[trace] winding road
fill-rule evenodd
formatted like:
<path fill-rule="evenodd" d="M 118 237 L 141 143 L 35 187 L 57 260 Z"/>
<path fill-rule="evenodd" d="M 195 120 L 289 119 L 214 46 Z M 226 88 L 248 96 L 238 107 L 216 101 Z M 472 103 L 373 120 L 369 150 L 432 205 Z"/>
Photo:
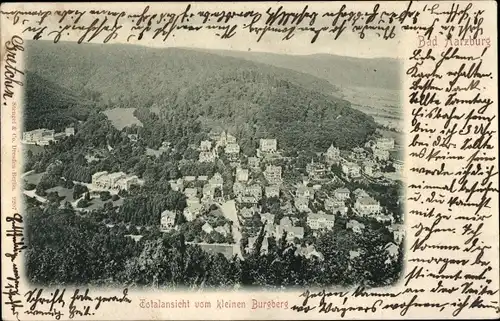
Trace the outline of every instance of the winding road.
<path fill-rule="evenodd" d="M 233 238 L 235 242 L 233 246 L 233 253 L 238 255 L 239 259 L 243 259 L 240 246 L 241 238 L 242 238 L 241 229 L 239 221 L 237 214 L 236 205 L 234 200 L 229 200 L 219 206 L 224 216 L 225 217 L 233 222 L 232 229 Z"/>

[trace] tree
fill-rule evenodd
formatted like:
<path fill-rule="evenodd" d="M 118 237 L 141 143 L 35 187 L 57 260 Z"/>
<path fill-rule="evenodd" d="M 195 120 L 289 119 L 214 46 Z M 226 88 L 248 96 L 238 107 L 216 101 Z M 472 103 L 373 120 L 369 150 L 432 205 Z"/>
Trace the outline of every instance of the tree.
<path fill-rule="evenodd" d="M 112 198 L 112 197 L 109 191 L 101 191 L 99 194 L 101 202 L 102 201 L 106 201 Z"/>
<path fill-rule="evenodd" d="M 58 192 L 54 191 L 49 193 L 48 193 L 46 198 L 47 198 L 48 201 L 52 203 L 56 203 L 59 204 L 60 200 L 60 198 Z"/>
<path fill-rule="evenodd" d="M 73 210 L 73 208 L 72 204 L 68 201 L 66 200 L 64 203 L 64 208 L 68 210 Z"/>
<path fill-rule="evenodd" d="M 78 184 L 74 184 L 73 189 L 73 199 L 75 200 L 79 198 L 83 193 L 88 192 L 88 190 L 87 186 Z"/>
<path fill-rule="evenodd" d="M 72 189 L 74 186 L 75 185 L 72 180 L 68 179 L 64 180 L 63 188 L 64 187 L 70 189 Z"/>
<path fill-rule="evenodd" d="M 77 207 L 80 208 L 85 208 L 89 206 L 90 206 L 90 202 L 85 198 L 81 199 L 77 202 Z"/>
<path fill-rule="evenodd" d="M 27 183 L 25 180 L 24 188 L 25 190 L 30 191 L 35 189 L 36 187 L 36 185 L 32 183 Z"/>
<path fill-rule="evenodd" d="M 392 163 L 390 163 L 380 169 L 382 170 L 380 171 L 385 172 L 395 172 L 396 170 Z"/>
<path fill-rule="evenodd" d="M 112 202 L 110 201 L 106 202 L 105 202 L 103 206 L 103 209 L 107 212 L 108 212 L 112 211 L 114 207 Z"/>
<path fill-rule="evenodd" d="M 264 226 L 262 226 L 256 240 L 254 244 L 253 253 L 253 255 L 255 255 L 259 256 L 261 251 L 262 246 L 265 234 Z"/>
<path fill-rule="evenodd" d="M 333 164 L 331 167 L 331 172 L 337 176 L 338 177 L 343 177 L 343 172 L 341 166 L 337 164 Z"/>

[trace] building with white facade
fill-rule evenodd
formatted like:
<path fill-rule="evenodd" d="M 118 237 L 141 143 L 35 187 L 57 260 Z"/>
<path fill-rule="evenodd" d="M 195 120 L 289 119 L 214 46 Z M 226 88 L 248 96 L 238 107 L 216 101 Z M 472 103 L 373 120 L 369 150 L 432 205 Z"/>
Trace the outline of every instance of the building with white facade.
<path fill-rule="evenodd" d="M 367 196 L 369 197 L 364 196 L 357 199 L 354 206 L 357 212 L 363 216 L 368 215 L 375 214 L 379 214 L 381 210 L 380 203 L 376 200 L 371 197 Z"/>
<path fill-rule="evenodd" d="M 334 191 L 334 197 L 339 200 L 343 200 L 342 201 L 346 200 L 350 198 L 350 193 L 349 189 L 345 188 L 339 188 Z"/>
<path fill-rule="evenodd" d="M 353 193 L 356 198 L 364 197 L 368 197 L 370 195 L 363 189 L 360 188 L 356 189 Z"/>
<path fill-rule="evenodd" d="M 328 149 L 325 154 L 325 159 L 327 163 L 331 165 L 339 162 L 340 160 L 340 149 L 337 148 L 332 144 Z"/>
<path fill-rule="evenodd" d="M 47 129 L 41 128 L 43 129 L 37 129 L 30 131 L 27 132 L 23 132 L 22 141 L 23 143 L 28 144 L 48 145 L 50 141 L 54 141 L 55 139 L 55 132 L 56 131 Z"/>
<path fill-rule="evenodd" d="M 381 149 L 377 148 L 376 147 L 373 151 L 374 158 L 378 160 L 382 160 L 384 161 L 389 160 L 390 156 L 390 154 L 388 150 Z"/>
<path fill-rule="evenodd" d="M 66 128 L 65 129 L 65 136 L 71 136 L 75 135 L 75 131 L 74 127 L 68 127 Z"/>
<path fill-rule="evenodd" d="M 271 186 L 272 185 L 280 184 L 281 182 L 282 169 L 281 166 L 268 165 L 265 171 L 264 172 L 264 176 Z"/>
<path fill-rule="evenodd" d="M 249 253 L 253 251 L 255 243 L 256 243 L 258 236 L 248 237 L 248 244 L 246 250 Z M 268 238 L 266 237 L 263 238 L 261 248 L 260 250 L 261 254 L 266 254 L 268 250 L 269 243 L 268 242 Z"/>
<path fill-rule="evenodd" d="M 342 169 L 343 173 L 350 177 L 351 177 L 355 178 L 360 176 L 361 174 L 361 169 L 359 165 L 355 163 L 351 162 L 347 162 L 343 164 L 342 165 Z"/>
<path fill-rule="evenodd" d="M 260 139 L 259 149 L 261 152 L 268 153 L 272 153 L 277 151 L 277 140 L 275 139 Z"/>
<path fill-rule="evenodd" d="M 213 231 L 214 231 L 213 227 L 208 223 L 206 223 L 202 226 L 202 230 L 206 233 L 209 234 Z"/>
<path fill-rule="evenodd" d="M 214 199 L 215 195 L 215 190 L 210 184 L 206 184 L 203 188 L 203 200 L 206 202 L 212 201 Z"/>
<path fill-rule="evenodd" d="M 245 194 L 247 196 L 251 196 L 259 200 L 262 198 L 262 188 L 261 186 L 257 184 L 253 184 L 253 185 L 246 186 L 244 195 Z"/>
<path fill-rule="evenodd" d="M 165 230 L 169 230 L 173 228 L 174 228 L 175 224 L 176 213 L 172 211 L 168 210 L 166 210 L 161 213 L 161 220 L 160 224 L 162 229 Z"/>
<path fill-rule="evenodd" d="M 246 207 L 242 207 L 239 212 L 241 216 L 248 219 L 253 217 L 254 213 L 255 213 L 254 209 Z"/>
<path fill-rule="evenodd" d="M 214 150 L 208 151 L 201 151 L 199 155 L 199 162 L 204 163 L 214 162 L 216 160 L 217 156 L 215 149 Z"/>
<path fill-rule="evenodd" d="M 394 224 L 390 226 L 389 230 L 392 231 L 394 239 L 394 240 L 397 244 L 401 244 L 404 238 L 405 234 L 404 229 L 404 225 L 402 224 Z"/>
<path fill-rule="evenodd" d="M 198 217 L 200 215 L 203 208 L 203 205 L 200 204 L 198 199 L 194 199 L 197 201 L 190 202 L 186 204 L 189 205 L 185 208 L 183 214 L 187 221 L 191 221 Z"/>
<path fill-rule="evenodd" d="M 286 231 L 287 234 L 286 240 L 289 242 L 293 241 L 296 237 L 301 240 L 304 236 L 304 228 L 302 227 L 293 226 L 289 225 L 277 225 L 276 228 L 276 238 L 279 240 Z"/>
<path fill-rule="evenodd" d="M 189 199 L 190 198 L 196 198 L 198 193 L 198 189 L 196 188 L 186 188 L 184 191 L 185 196 Z"/>
<path fill-rule="evenodd" d="M 212 147 L 212 142 L 208 140 L 205 140 L 200 142 L 200 146 L 199 150 L 202 151 L 211 151 Z"/>
<path fill-rule="evenodd" d="M 376 142 L 376 147 L 379 149 L 386 150 L 390 150 L 394 149 L 395 145 L 394 139 L 390 138 L 378 138 Z"/>
<path fill-rule="evenodd" d="M 247 182 L 249 178 L 249 173 L 248 169 L 237 168 L 236 171 L 236 181 L 241 182 Z"/>
<path fill-rule="evenodd" d="M 321 180 L 325 177 L 326 173 L 326 168 L 324 164 L 323 163 L 315 162 L 312 159 L 311 163 L 307 164 L 306 167 L 306 171 L 311 179 L 314 180 Z"/>
<path fill-rule="evenodd" d="M 226 154 L 238 156 L 240 152 L 240 146 L 236 143 L 230 143 L 232 144 L 227 144 L 225 148 L 225 152 Z"/>
<path fill-rule="evenodd" d="M 175 191 L 182 191 L 184 187 L 184 180 L 181 178 L 180 178 L 176 180 L 170 180 L 169 183 L 171 188 Z"/>
<path fill-rule="evenodd" d="M 106 171 L 101 172 L 97 172 L 92 175 L 92 184 L 95 189 L 110 190 L 118 191 L 123 190 L 128 190 L 134 185 L 142 185 L 143 181 L 139 179 L 136 175 L 128 175 L 122 172 L 109 173 Z"/>
<path fill-rule="evenodd" d="M 351 220 L 346 223 L 346 229 L 350 229 L 351 230 L 355 233 L 357 234 L 361 234 L 363 231 L 365 227 L 365 225 L 355 220 Z"/>
<path fill-rule="evenodd" d="M 309 204 L 309 198 L 301 197 L 299 197 L 294 199 L 294 204 L 297 210 L 301 212 L 308 212 L 310 211 Z"/>
<path fill-rule="evenodd" d="M 314 230 L 319 229 L 333 229 L 335 221 L 335 216 L 333 215 L 329 215 L 322 213 L 309 213 L 307 219 L 307 223 L 310 228 Z"/>
<path fill-rule="evenodd" d="M 222 175 L 219 173 L 215 173 L 211 179 L 210 178 L 209 183 L 212 187 L 214 189 L 218 188 L 222 190 L 224 181 Z"/>
<path fill-rule="evenodd" d="M 261 221 L 264 224 L 274 224 L 275 216 L 275 215 L 268 213 L 262 213 L 261 215 L 260 213 Z"/>
<path fill-rule="evenodd" d="M 302 198 L 313 199 L 314 197 L 314 193 L 313 189 L 307 186 L 303 185 L 299 185 L 297 188 L 296 193 L 296 198 Z"/>
<path fill-rule="evenodd" d="M 248 157 L 248 164 L 249 168 L 253 169 L 255 170 L 260 168 L 260 159 L 257 157 Z"/>
<path fill-rule="evenodd" d="M 235 182 L 233 185 L 233 193 L 235 197 L 239 197 L 243 195 L 244 195 L 245 189 L 245 185 L 243 183 L 239 182 Z"/>
<path fill-rule="evenodd" d="M 330 213 L 335 214 L 339 213 L 342 215 L 346 215 L 347 213 L 347 206 L 345 206 L 345 201 L 337 199 L 338 198 L 326 198 L 324 202 L 324 206 L 326 211 Z"/>
<path fill-rule="evenodd" d="M 279 197 L 280 195 L 280 187 L 277 185 L 273 185 L 269 186 L 266 186 L 265 189 L 265 194 L 267 198 L 275 197 Z"/>
<path fill-rule="evenodd" d="M 368 176 L 373 176 L 376 169 L 376 165 L 374 162 L 370 161 L 365 161 L 363 165 L 363 172 Z"/>

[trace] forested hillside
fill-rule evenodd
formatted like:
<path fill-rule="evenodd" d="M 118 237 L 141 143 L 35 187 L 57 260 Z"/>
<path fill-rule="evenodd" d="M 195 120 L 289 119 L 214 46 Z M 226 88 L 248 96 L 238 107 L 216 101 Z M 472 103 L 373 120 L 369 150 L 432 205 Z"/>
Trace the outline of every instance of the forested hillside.
<path fill-rule="evenodd" d="M 241 59 L 200 52 L 193 50 L 173 48 L 152 48 L 141 46 L 114 44 L 80 44 L 65 42 L 54 43 L 46 41 L 30 41 L 27 46 L 28 53 L 26 64 L 28 70 L 35 71 L 40 75 L 70 90 L 80 92 L 88 91 L 92 92 L 96 91 L 101 93 L 104 101 L 112 103 L 133 101 L 139 104 L 147 105 L 159 96 L 164 97 L 176 92 L 192 84 L 209 81 L 218 74 L 236 71 L 258 71 L 269 76 L 290 81 L 302 87 L 329 93 L 333 88 L 327 81 L 302 73 L 252 62 Z"/>
<path fill-rule="evenodd" d="M 374 58 L 370 59 L 349 57 L 326 54 L 296 55 L 289 55 L 259 52 L 249 52 L 222 50 L 202 50 L 205 52 L 217 54 L 222 56 L 239 58 L 254 62 L 267 64 L 276 67 L 285 68 L 320 78 L 328 81 L 332 84 L 339 87 L 348 87 L 352 86 L 376 88 L 391 90 L 399 90 L 401 87 L 401 73 L 403 66 L 402 61 L 390 58 Z"/>
<path fill-rule="evenodd" d="M 63 87 L 44 78 L 34 72 L 27 71 L 25 80 L 26 84 L 25 99 L 27 103 L 25 111 L 24 124 L 25 130 L 30 130 L 43 127 L 59 130 L 70 124 L 79 120 L 85 120 L 91 110 L 100 107 L 94 102 L 81 96 L 77 93 L 68 90 Z"/>
<path fill-rule="evenodd" d="M 200 124 L 200 132 L 206 132 L 215 127 L 221 127 L 234 133 L 241 142 L 242 147 L 247 150 L 253 149 L 258 139 L 264 137 L 276 137 L 282 148 L 303 148 L 326 149 L 332 142 L 341 147 L 349 147 L 363 144 L 368 136 L 374 132 L 376 126 L 372 118 L 351 108 L 349 102 L 330 96 L 334 89 L 327 81 L 305 74 L 239 59 L 190 50 L 169 48 L 161 49 L 120 45 L 81 45 L 65 43 L 54 44 L 39 41 L 30 43 L 27 64 L 28 70 L 43 76 L 50 83 L 54 83 L 90 101 L 99 108 L 114 107 L 133 107 L 139 109 L 136 115 L 145 126 L 142 133 L 151 147 L 158 146 L 162 140 L 175 140 L 190 135 L 184 129 L 187 125 Z M 26 116 L 29 124 L 46 117 L 45 109 L 36 107 L 32 101 L 38 101 L 45 86 L 43 80 L 28 83 L 28 90 L 39 94 L 28 96 L 28 104 L 33 112 Z M 65 113 L 59 122 L 65 123 L 68 118 Z M 59 114 L 51 113 L 52 118 Z"/>

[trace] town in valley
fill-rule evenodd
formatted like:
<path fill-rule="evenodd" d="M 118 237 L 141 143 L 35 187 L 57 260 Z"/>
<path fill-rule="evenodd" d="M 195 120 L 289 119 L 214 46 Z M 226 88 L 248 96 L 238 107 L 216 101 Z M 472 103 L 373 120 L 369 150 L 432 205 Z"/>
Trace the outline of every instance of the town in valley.
<path fill-rule="evenodd" d="M 362 284 L 366 286 L 387 286 L 399 280 L 404 260 L 404 216 L 402 144 L 399 129 L 388 127 L 394 116 L 381 126 L 360 110 L 370 99 L 361 97 L 354 108 L 345 100 L 319 93 L 322 85 L 328 91 L 332 84 L 307 75 L 245 62 L 238 58 L 220 58 L 213 54 L 176 50 L 166 52 L 186 67 L 168 65 L 171 71 L 195 69 L 203 72 L 198 83 L 187 77 L 183 82 L 175 77 L 157 78 L 170 83 L 152 97 L 155 86 L 148 89 L 137 87 L 124 92 L 120 83 L 80 73 L 58 74 L 65 82 L 49 73 L 58 73 L 61 60 L 44 59 L 45 53 L 61 54 L 57 46 L 64 46 L 78 54 L 72 62 L 90 61 L 106 50 L 88 45 L 89 55 L 80 57 L 81 47 L 62 44 L 54 47 L 39 41 L 28 62 L 27 101 L 22 142 L 24 159 L 22 179 L 28 242 L 26 257 L 28 279 L 37 284 L 95 284 L 166 287 L 230 287 L 259 286 L 281 288 L 305 285 L 326 286 Z M 384 115 L 394 114 L 391 100 L 381 100 Z M 201 59 L 208 59 L 210 64 L 194 64 Z M 118 70 L 102 65 L 110 74 Z M 141 48 L 131 47 L 130 55 Z M 368 91 L 355 91 L 357 97 Z M 131 71 L 123 75 L 136 75 Z"/>
<path fill-rule="evenodd" d="M 389 158 L 394 146 L 394 139 L 381 137 L 369 142 L 363 147 L 341 150 L 332 144 L 325 152 L 314 155 L 301 169 L 291 156 L 284 156 L 278 145 L 278 141 L 272 138 L 260 139 L 255 156 L 244 155 L 234 136 L 223 130 L 219 132 L 211 132 L 208 139 L 201 141 L 199 146 L 191 146 L 198 156 L 196 161 L 201 164 L 218 164 L 232 175 L 226 181 L 220 172 L 178 177 L 169 181 L 169 187 L 185 196 L 185 208 L 181 210 L 164 209 L 156 225 L 162 233 L 189 230 L 193 237 L 186 243 L 200 246 L 204 251 L 224 254 L 228 259 L 235 255 L 242 259 L 254 250 L 260 234 L 264 236 L 259 246 L 259 252 L 264 253 L 268 252 L 269 238 L 276 240 L 283 238 L 295 246 L 296 255 L 321 259 L 323 254 L 317 250 L 313 239 L 320 233 L 332 229 L 342 221 L 342 227 L 356 234 L 363 234 L 373 221 L 385 227 L 393 237 L 384 247 L 390 260 L 396 260 L 404 237 L 404 231 L 401 213 L 392 212 L 362 187 L 369 184 L 392 185 L 403 174 L 403 162 Z M 81 186 L 84 191 L 72 204 L 76 211 L 89 214 L 88 204 L 95 200 L 116 200 L 127 195 L 144 184 L 144 180 L 131 173 L 100 171 L 92 174 L 90 182 L 72 182 Z M 23 133 L 24 144 L 46 145 L 57 142 L 59 138 L 75 135 L 75 127 L 69 127 L 57 135 L 53 130 L 39 129 Z M 171 142 L 163 142 L 161 147 L 151 157 L 158 157 L 164 153 L 168 154 L 172 148 Z M 34 189 L 23 193 L 45 203 L 49 201 Z M 139 134 L 128 134 L 127 138 L 131 144 L 138 144 Z M 141 239 L 140 233 L 133 233 L 128 225 L 129 237 L 137 241 Z M 359 256 L 361 248 L 349 251 L 351 259 Z M 135 226 L 138 231 L 143 227 Z"/>

